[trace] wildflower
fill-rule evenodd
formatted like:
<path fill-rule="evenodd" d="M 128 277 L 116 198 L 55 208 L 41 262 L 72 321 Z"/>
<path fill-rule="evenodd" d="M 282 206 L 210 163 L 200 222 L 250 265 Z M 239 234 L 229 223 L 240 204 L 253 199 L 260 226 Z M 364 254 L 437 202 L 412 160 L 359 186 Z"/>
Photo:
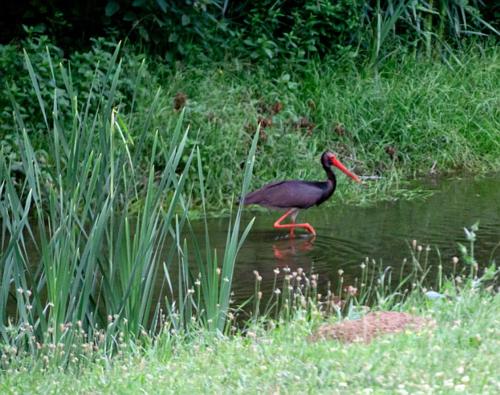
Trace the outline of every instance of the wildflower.
<path fill-rule="evenodd" d="M 454 388 L 456 392 L 464 392 L 465 390 L 465 385 L 463 384 L 456 384 Z"/>
<path fill-rule="evenodd" d="M 422 251 L 423 247 L 420 245 L 417 246 L 417 251 L 420 252 Z"/>
<path fill-rule="evenodd" d="M 412 240 L 412 246 L 414 250 L 416 249 L 417 245 L 417 240 L 413 239 L 415 240 Z"/>
<path fill-rule="evenodd" d="M 357 288 L 350 285 L 347 288 L 347 292 L 350 296 L 354 296 L 356 295 L 358 290 Z"/>
<path fill-rule="evenodd" d="M 274 292 L 277 296 L 278 295 L 281 293 L 281 290 L 279 289 L 275 289 Z"/>
<path fill-rule="evenodd" d="M 279 268 L 276 268 L 273 270 L 275 275 L 278 275 L 280 271 Z"/>
<path fill-rule="evenodd" d="M 448 379 L 443 382 L 443 386 L 446 388 L 450 388 L 453 387 L 453 381 L 452 379 Z"/>
<path fill-rule="evenodd" d="M 338 272 L 339 276 L 342 276 L 344 272 L 342 269 L 339 269 Z"/>
<path fill-rule="evenodd" d="M 259 300 L 262 299 L 262 293 L 260 290 L 257 295 Z"/>
<path fill-rule="evenodd" d="M 456 265 L 459 261 L 459 258 L 455 256 L 452 258 L 452 263 Z"/>

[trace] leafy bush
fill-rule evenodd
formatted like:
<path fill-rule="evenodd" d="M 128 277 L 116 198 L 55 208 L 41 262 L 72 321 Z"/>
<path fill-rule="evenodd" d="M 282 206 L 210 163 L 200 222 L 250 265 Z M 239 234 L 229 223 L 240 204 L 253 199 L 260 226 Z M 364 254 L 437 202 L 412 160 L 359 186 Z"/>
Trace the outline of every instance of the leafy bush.
<path fill-rule="evenodd" d="M 347 48 L 356 43 L 359 30 L 361 26 L 363 4 L 355 0 L 343 0 L 334 2 L 327 0 L 292 1 L 288 0 L 265 0 L 260 2 L 247 2 L 245 12 L 235 12 L 236 21 L 240 25 L 235 29 L 233 45 L 238 48 L 238 42 L 242 43 L 239 48 L 239 53 L 247 54 L 253 59 L 261 59 L 286 58 L 296 60 L 302 60 L 308 56 L 315 55 L 323 55 Z"/>
<path fill-rule="evenodd" d="M 3 72 L 1 76 L 5 83 L 0 88 L 0 140 L 4 155 L 16 157 L 17 147 L 13 130 L 14 126 L 13 115 L 15 102 L 21 118 L 24 122 L 35 150 L 45 150 L 47 142 L 47 130 L 45 118 L 38 105 L 29 73 L 22 54 L 23 50 L 30 57 L 41 98 L 47 103 L 55 104 L 54 97 L 57 97 L 57 108 L 53 108 L 59 112 L 59 120 L 63 129 L 69 127 L 72 121 L 70 108 L 72 94 L 77 97 L 79 103 L 89 103 L 89 108 L 96 108 L 100 93 L 105 85 L 111 85 L 114 72 L 119 66 L 122 70 L 117 84 L 116 99 L 116 106 L 124 107 L 129 111 L 137 100 L 137 96 L 149 96 L 150 92 L 147 86 L 142 85 L 136 89 L 137 81 L 147 71 L 143 64 L 143 56 L 132 53 L 126 47 L 122 51 L 122 61 L 118 63 L 111 62 L 115 54 L 116 43 L 102 38 L 92 40 L 92 47 L 86 51 L 75 51 L 65 58 L 63 50 L 53 44 L 47 36 L 41 35 L 16 43 L 0 46 L 0 68 Z M 64 64 L 68 66 L 69 73 L 54 73 L 53 70 Z M 149 76 L 145 80 L 154 83 L 154 78 Z M 107 68 L 113 63 L 113 69 Z"/>
<path fill-rule="evenodd" d="M 148 47 L 150 51 L 163 56 L 169 61 L 188 58 L 193 59 L 205 59 L 213 57 L 214 53 L 220 54 L 219 50 L 226 40 L 218 31 L 221 27 L 224 31 L 224 21 L 220 19 L 223 15 L 228 0 L 204 0 L 200 1 L 190 0 L 177 1 L 173 0 L 158 0 L 154 1 L 142 0 L 127 1 L 123 0 L 109 0 L 106 5 L 105 12 L 107 18 L 118 23 L 122 33 L 126 33 L 133 41 L 138 42 Z"/>
<path fill-rule="evenodd" d="M 392 52 L 401 49 L 422 52 L 429 56 L 446 52 L 460 44 L 463 39 L 500 34 L 499 9 L 495 2 L 447 0 L 270 0 L 255 1 L 205 0 L 108 0 L 104 2 L 89 0 L 75 4 L 70 2 L 33 0 L 23 7 L 7 8 L 7 16 L 33 27 L 33 31 L 46 34 L 61 48 L 73 50 L 85 47 L 90 37 L 99 36 L 125 38 L 170 62 L 178 60 L 192 62 L 221 60 L 227 57 L 249 59 L 255 62 L 278 63 L 284 60 L 301 62 L 311 57 L 329 55 L 339 57 L 347 52 L 351 55 L 361 55 L 373 65 Z M 18 24 L 9 28 L 14 38 L 20 35 Z"/>

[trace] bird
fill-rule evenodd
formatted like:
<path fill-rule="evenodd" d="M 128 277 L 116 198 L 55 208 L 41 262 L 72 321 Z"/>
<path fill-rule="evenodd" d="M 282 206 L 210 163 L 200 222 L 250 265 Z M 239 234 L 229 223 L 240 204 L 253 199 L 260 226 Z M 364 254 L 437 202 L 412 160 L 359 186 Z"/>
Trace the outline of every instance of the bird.
<path fill-rule="evenodd" d="M 334 166 L 358 183 L 362 183 L 361 179 L 356 175 L 348 170 L 337 158 L 335 154 L 330 151 L 325 151 L 321 156 L 321 164 L 327 176 L 327 181 L 315 181 L 293 180 L 280 181 L 269 183 L 258 189 L 245 195 L 241 202 L 245 205 L 256 204 L 268 208 L 278 210 L 286 210 L 285 214 L 276 220 L 274 224 L 274 228 L 279 229 L 290 229 L 290 237 L 294 237 L 294 230 L 301 227 L 314 236 L 316 236 L 316 230 L 308 223 L 295 223 L 299 210 L 319 205 L 331 197 L 335 190 L 337 185 L 337 180 L 335 174 L 330 166 Z M 282 222 L 290 216 L 292 223 L 283 224 Z"/>

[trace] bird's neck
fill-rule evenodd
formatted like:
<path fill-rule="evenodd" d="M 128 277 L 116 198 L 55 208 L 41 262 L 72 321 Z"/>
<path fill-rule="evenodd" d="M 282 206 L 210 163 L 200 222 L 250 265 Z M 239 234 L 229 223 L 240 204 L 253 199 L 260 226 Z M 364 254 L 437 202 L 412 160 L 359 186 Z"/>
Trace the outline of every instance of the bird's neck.
<path fill-rule="evenodd" d="M 334 191 L 336 187 L 336 182 L 337 182 L 335 174 L 331 168 L 332 167 L 326 166 L 324 166 L 324 169 L 327 176 L 327 183 L 331 185 L 332 191 Z"/>

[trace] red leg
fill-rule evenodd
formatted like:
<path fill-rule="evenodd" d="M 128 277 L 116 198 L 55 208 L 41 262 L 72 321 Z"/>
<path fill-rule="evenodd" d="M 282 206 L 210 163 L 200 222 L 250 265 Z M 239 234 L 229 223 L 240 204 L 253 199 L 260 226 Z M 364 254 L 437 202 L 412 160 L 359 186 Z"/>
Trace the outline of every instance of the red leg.
<path fill-rule="evenodd" d="M 304 228 L 310 233 L 315 236 L 316 234 L 315 230 L 314 229 L 310 224 L 306 223 L 302 223 L 296 224 L 297 223 L 287 224 L 281 224 L 282 221 L 286 219 L 289 215 L 294 214 L 293 219 L 295 219 L 297 209 L 290 209 L 274 223 L 274 228 L 280 229 L 281 228 L 285 228 L 290 229 L 290 233 L 292 237 L 294 228 Z"/>

